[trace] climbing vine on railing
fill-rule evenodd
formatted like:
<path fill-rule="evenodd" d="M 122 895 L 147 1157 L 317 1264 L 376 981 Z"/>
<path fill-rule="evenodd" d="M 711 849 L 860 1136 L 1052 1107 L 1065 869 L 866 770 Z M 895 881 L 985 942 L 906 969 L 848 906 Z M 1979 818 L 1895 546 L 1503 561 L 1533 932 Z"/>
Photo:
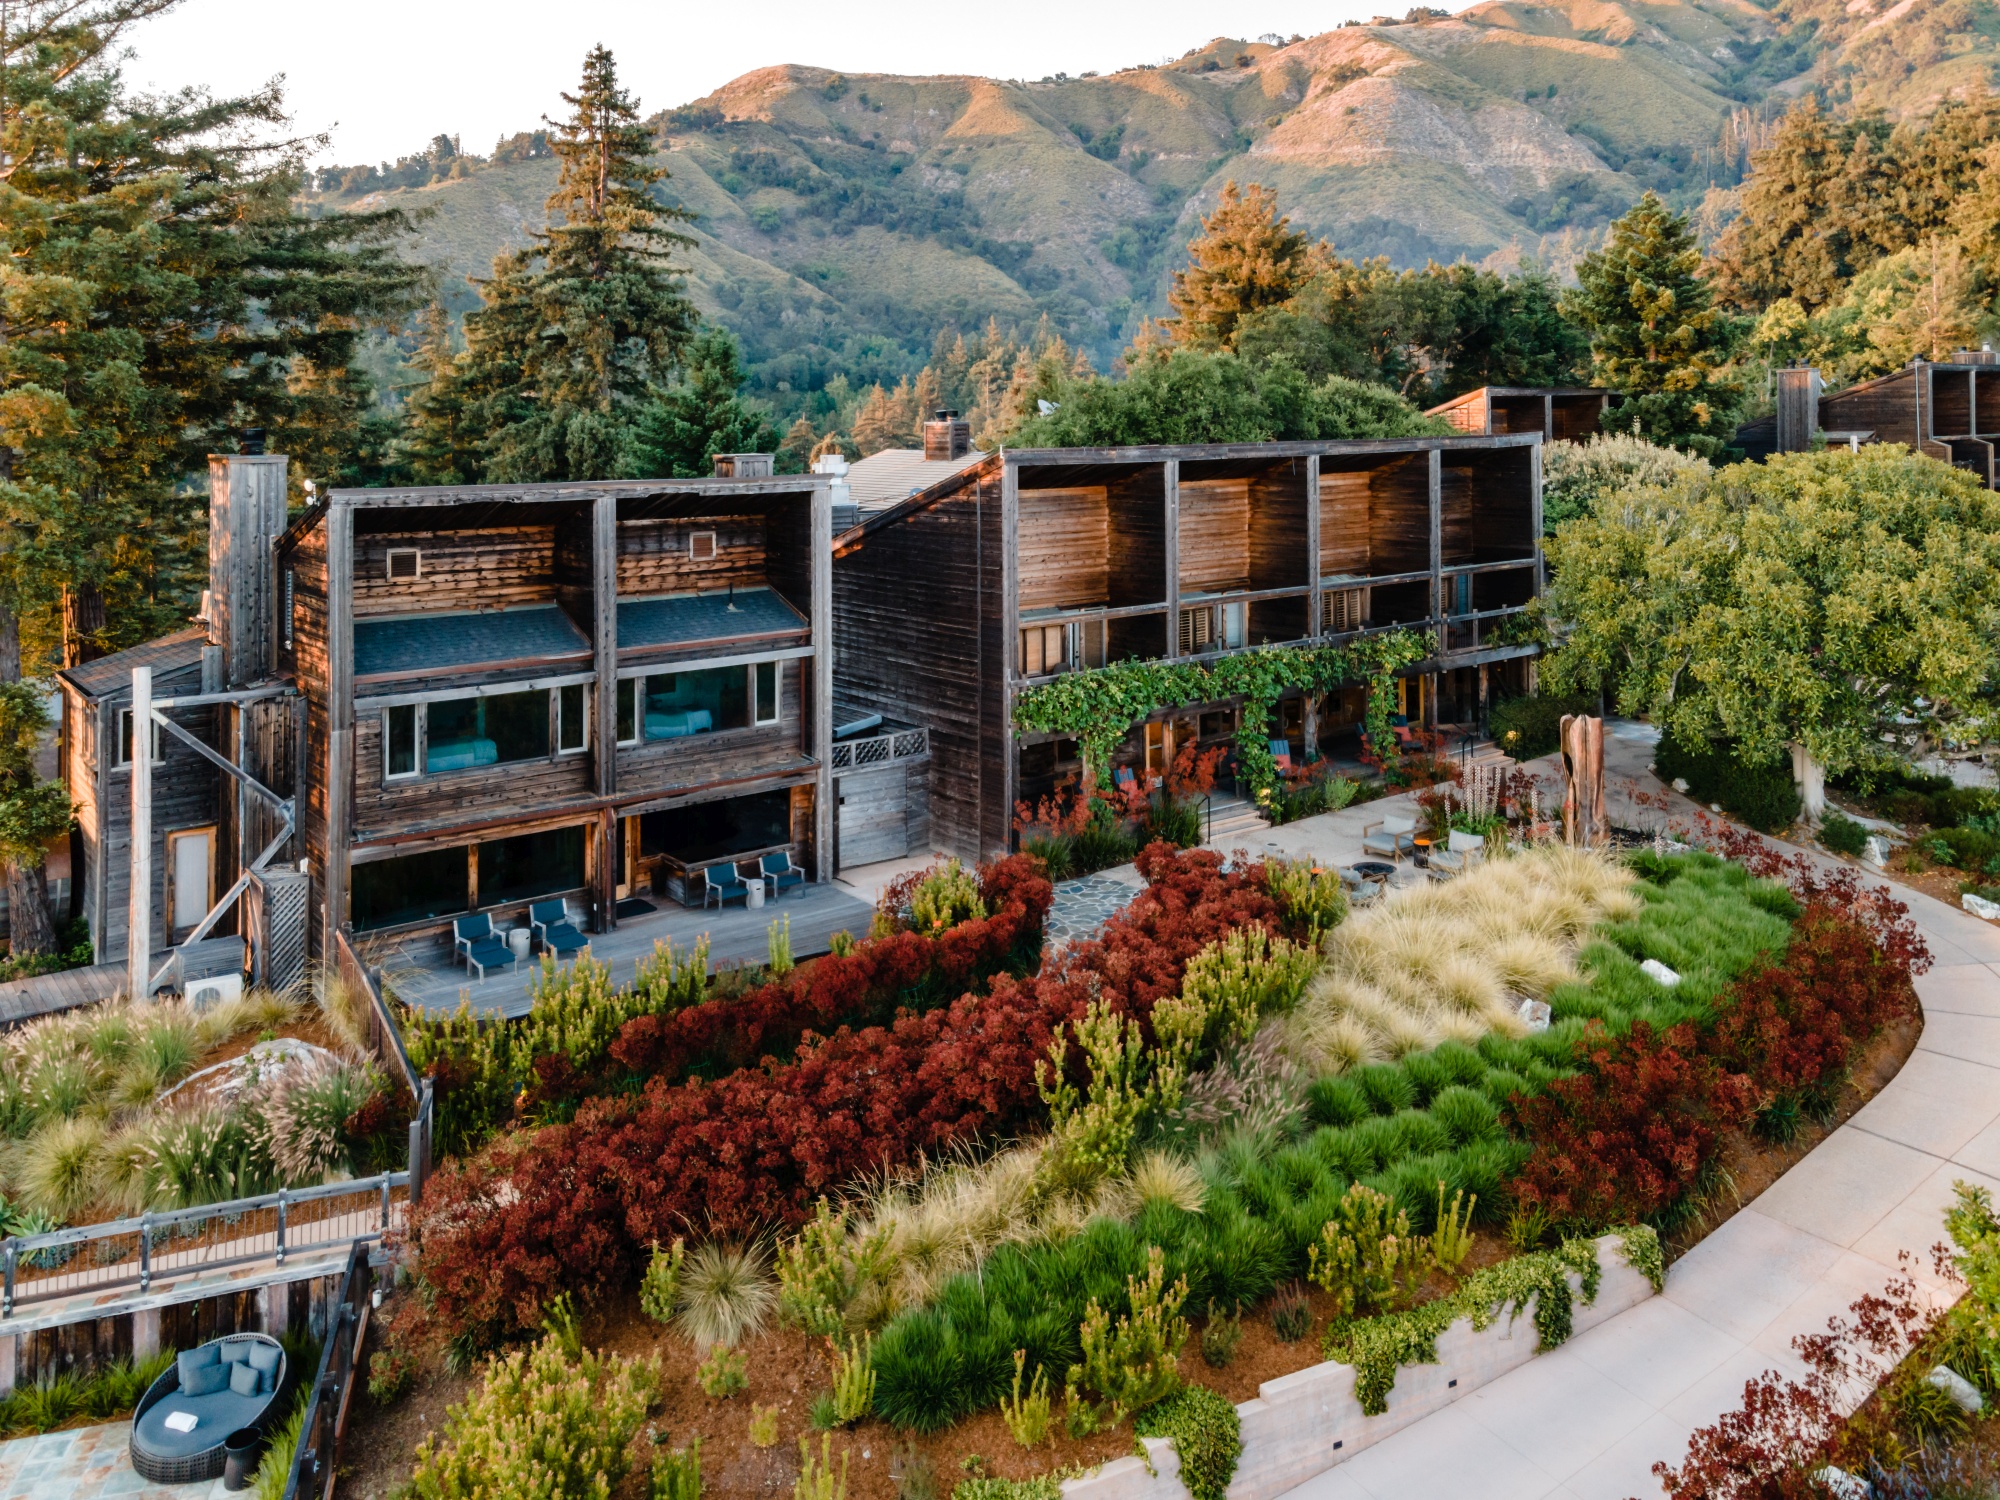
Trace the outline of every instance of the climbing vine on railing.
<path fill-rule="evenodd" d="M 1222 658 L 1214 663 L 1131 661 L 1073 672 L 1024 690 L 1014 708 L 1016 731 L 1073 735 L 1081 742 L 1088 774 L 1102 785 L 1112 753 L 1131 726 L 1160 711 L 1240 696 L 1244 706 L 1237 741 L 1238 776 L 1260 794 L 1278 779 L 1268 742 L 1268 718 L 1278 699 L 1293 689 L 1316 695 L 1347 684 L 1368 683 L 1365 732 L 1374 751 L 1386 761 L 1397 753 L 1392 727 L 1394 674 L 1433 653 L 1435 640 L 1427 634 L 1400 631 L 1359 638 L 1339 646 L 1269 647 Z"/>

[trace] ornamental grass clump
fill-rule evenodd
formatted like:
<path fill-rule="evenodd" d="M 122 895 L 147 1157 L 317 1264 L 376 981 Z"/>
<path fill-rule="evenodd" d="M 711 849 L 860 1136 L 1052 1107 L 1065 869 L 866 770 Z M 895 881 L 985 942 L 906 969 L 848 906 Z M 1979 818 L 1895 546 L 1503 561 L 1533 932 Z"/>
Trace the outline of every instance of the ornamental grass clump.
<path fill-rule="evenodd" d="M 738 1345 L 762 1331 L 778 1300 L 762 1248 L 709 1240 L 687 1254 L 681 1270 L 678 1321 L 685 1332 L 701 1349 Z"/>
<path fill-rule="evenodd" d="M 514 1349 L 490 1361 L 476 1390 L 446 1413 L 443 1432 L 426 1436 L 418 1446 L 408 1489 L 414 1500 L 544 1500 L 553 1494 L 607 1500 L 630 1469 L 630 1446 L 661 1391 L 661 1374 L 654 1360 L 599 1355 L 584 1347 L 573 1354 L 551 1334 L 527 1349 Z"/>
<path fill-rule="evenodd" d="M 1430 1050 L 1447 1041 L 1475 1042 L 1489 1032 L 1522 1035 L 1521 1001 L 1542 998 L 1576 974 L 1574 954 L 1594 924 L 1638 911 L 1631 872 L 1601 855 L 1553 846 L 1486 862 L 1452 882 L 1409 890 L 1342 923 L 1325 942 L 1325 966 L 1295 1010 L 1287 1041 L 1296 1056 L 1325 1075 Z"/>

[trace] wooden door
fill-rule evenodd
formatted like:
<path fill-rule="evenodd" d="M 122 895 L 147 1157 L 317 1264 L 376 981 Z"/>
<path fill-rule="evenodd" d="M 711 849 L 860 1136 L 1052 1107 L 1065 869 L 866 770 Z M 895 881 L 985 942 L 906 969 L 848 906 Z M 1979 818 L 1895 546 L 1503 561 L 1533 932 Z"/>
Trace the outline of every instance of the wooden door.
<path fill-rule="evenodd" d="M 176 940 L 197 926 L 207 914 L 214 901 L 214 827 L 171 832 L 167 835 L 169 882 L 169 929 Z"/>

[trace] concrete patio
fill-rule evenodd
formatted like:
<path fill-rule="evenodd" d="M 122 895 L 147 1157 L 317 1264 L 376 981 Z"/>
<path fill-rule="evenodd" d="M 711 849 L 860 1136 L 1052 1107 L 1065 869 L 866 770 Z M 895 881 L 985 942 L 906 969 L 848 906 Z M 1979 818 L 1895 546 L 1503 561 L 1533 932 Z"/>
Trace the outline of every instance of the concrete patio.
<path fill-rule="evenodd" d="M 591 954 L 609 967 L 614 983 L 629 984 L 639 963 L 653 956 L 656 943 L 670 942 L 677 951 L 688 951 L 705 934 L 710 941 L 710 968 L 763 963 L 768 955 L 770 925 L 789 918 L 792 954 L 799 959 L 828 951 L 833 933 L 845 930 L 859 938 L 867 936 L 873 913 L 872 904 L 839 884 L 808 884 L 796 887 L 758 910 L 735 906 L 696 912 L 655 897 L 656 912 L 620 920 L 614 933 L 591 935 Z M 427 938 L 371 946 L 365 956 L 382 965 L 387 986 L 405 1003 L 428 1010 L 454 1010 L 463 999 L 476 1011 L 514 1017 L 526 1014 L 532 1003 L 532 986 L 541 969 L 539 959 L 529 958 L 510 969 L 490 970 L 484 980 L 454 961 L 448 941 Z"/>

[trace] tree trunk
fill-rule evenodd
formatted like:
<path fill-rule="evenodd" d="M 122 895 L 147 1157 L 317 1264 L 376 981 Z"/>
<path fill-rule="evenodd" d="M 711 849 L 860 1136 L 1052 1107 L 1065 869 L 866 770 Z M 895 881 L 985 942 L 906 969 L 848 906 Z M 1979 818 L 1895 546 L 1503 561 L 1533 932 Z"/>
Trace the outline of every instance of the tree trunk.
<path fill-rule="evenodd" d="M 7 877 L 11 953 L 16 957 L 48 955 L 56 951 L 56 941 L 48 902 L 47 883 L 44 869 L 40 864 L 30 867 L 16 863 L 9 865 Z"/>
<path fill-rule="evenodd" d="M 65 589 L 63 599 L 64 616 L 63 653 L 65 666 L 76 666 L 106 655 L 101 638 L 105 627 L 105 602 L 100 586 L 90 582 L 80 582 Z"/>

